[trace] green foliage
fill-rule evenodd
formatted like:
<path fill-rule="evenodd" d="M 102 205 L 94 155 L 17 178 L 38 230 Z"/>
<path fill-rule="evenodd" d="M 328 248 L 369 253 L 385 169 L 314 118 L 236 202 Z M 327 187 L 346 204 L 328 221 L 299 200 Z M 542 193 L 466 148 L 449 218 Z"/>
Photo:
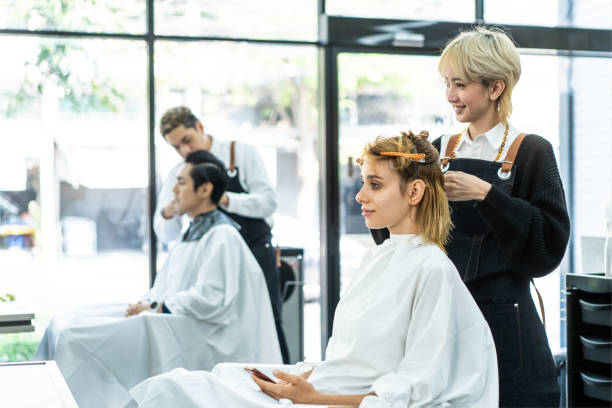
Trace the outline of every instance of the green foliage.
<path fill-rule="evenodd" d="M 60 99 L 61 106 L 79 112 L 94 110 L 102 110 L 117 111 L 125 98 L 124 93 L 108 78 L 100 74 L 96 61 L 79 42 L 66 40 L 40 40 L 38 52 L 24 64 L 23 76 L 20 81 L 18 91 L 8 97 L 6 116 L 14 116 L 39 99 L 46 91 L 50 91 Z M 52 0 L 42 1 L 20 0 L 14 7 L 14 13 L 34 28 L 48 28 L 80 29 L 96 26 L 87 16 L 92 15 L 98 17 L 108 14 L 103 20 L 112 21 L 113 11 L 117 11 L 114 3 L 120 3 L 113 0 Z"/>
<path fill-rule="evenodd" d="M 88 55 L 85 49 L 79 45 L 53 42 L 44 42 L 39 45 L 38 52 L 34 58 L 24 63 L 24 76 L 21 81 L 18 91 L 13 95 L 9 95 L 8 101 L 7 116 L 14 116 L 28 104 L 35 101 L 48 90 L 58 90 L 62 106 L 66 107 L 75 112 L 81 112 L 93 110 L 102 110 L 117 111 L 125 98 L 124 93 L 114 85 L 112 80 L 99 74 L 96 64 Z M 78 72 L 79 68 L 90 73 L 86 77 L 82 72 Z"/>
<path fill-rule="evenodd" d="M 15 301 L 15 297 L 13 294 L 7 293 L 3 295 L 0 295 L 0 302 L 11 302 Z"/>
<path fill-rule="evenodd" d="M 17 333 L 15 334 L 3 334 L 0 338 L 0 362 L 11 362 L 30 361 L 34 356 L 40 340 L 34 333 Z"/>
<path fill-rule="evenodd" d="M 24 23 L 27 28 L 32 30 L 47 29 L 56 29 L 74 31 L 118 31 L 133 30 L 142 25 L 145 12 L 145 1 L 99 0 L 20 0 L 13 2 L 5 12 L 15 21 Z"/>

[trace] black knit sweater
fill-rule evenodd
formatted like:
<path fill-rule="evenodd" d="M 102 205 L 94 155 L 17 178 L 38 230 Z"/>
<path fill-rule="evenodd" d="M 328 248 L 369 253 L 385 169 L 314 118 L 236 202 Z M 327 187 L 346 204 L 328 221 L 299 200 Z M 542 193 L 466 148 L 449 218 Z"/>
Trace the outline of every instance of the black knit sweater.
<path fill-rule="evenodd" d="M 493 186 L 483 201 L 477 202 L 476 207 L 504 245 L 504 251 L 509 257 L 511 270 L 526 274 L 530 277 L 539 277 L 551 272 L 557 267 L 563 258 L 570 234 L 570 223 L 567 210 L 564 191 L 551 144 L 545 138 L 531 134 L 525 137 L 515 158 L 516 179 L 510 196 Z M 441 137 L 432 142 L 436 149 L 440 150 Z"/>

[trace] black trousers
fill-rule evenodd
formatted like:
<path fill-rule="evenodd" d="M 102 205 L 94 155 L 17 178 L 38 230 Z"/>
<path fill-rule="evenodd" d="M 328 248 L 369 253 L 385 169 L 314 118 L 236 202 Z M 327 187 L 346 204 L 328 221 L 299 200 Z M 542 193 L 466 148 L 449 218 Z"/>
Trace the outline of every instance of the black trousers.
<path fill-rule="evenodd" d="M 267 285 L 275 322 L 278 339 L 284 364 L 289 364 L 289 354 L 286 340 L 282 326 L 282 303 L 280 287 L 280 274 L 276 262 L 276 251 L 269 241 L 265 243 L 257 243 L 250 247 L 253 254 L 263 271 Z"/>

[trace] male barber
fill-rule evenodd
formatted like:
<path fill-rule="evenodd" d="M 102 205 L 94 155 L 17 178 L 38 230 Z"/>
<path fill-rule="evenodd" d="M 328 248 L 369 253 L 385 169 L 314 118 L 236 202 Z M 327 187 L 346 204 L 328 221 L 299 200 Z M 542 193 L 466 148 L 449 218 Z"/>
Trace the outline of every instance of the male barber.
<path fill-rule="evenodd" d="M 184 159 L 189 153 L 199 150 L 207 150 L 223 162 L 228 174 L 228 183 L 226 191 L 219 203 L 219 208 L 240 225 L 240 232 L 264 272 L 274 315 L 279 342 L 284 362 L 289 363 L 288 350 L 282 326 L 282 303 L 280 294 L 279 271 L 276 262 L 276 252 L 271 243 L 271 217 L 276 207 L 275 192 L 270 183 L 262 159 L 252 146 L 234 141 L 221 140 L 205 133 L 203 125 L 188 107 L 181 106 L 167 110 L 160 120 L 160 130 L 163 137 L 177 152 Z M 177 214 L 172 189 L 178 172 L 183 165 L 182 161 L 171 170 L 162 186 L 158 199 L 158 204 L 154 217 L 154 229 L 160 242 L 168 243 L 178 239 L 187 221 Z"/>

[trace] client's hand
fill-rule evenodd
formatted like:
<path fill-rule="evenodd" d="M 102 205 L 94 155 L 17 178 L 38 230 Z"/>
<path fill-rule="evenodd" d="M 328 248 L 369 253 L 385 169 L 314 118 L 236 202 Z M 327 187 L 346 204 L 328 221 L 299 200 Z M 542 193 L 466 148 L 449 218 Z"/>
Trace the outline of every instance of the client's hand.
<path fill-rule="evenodd" d="M 262 380 L 252 375 L 253 379 L 263 392 L 278 400 L 285 398 L 290 399 L 293 403 L 300 404 L 317 404 L 321 402 L 322 396 L 305 378 L 299 375 L 292 375 L 282 371 L 275 371 L 274 375 L 281 380 L 279 383 L 275 384 Z"/>
<path fill-rule="evenodd" d="M 166 219 L 170 219 L 177 215 L 180 215 L 177 209 L 177 201 L 175 197 L 174 199 L 167 204 L 163 209 L 161 213 L 162 217 Z"/>
<path fill-rule="evenodd" d="M 149 303 L 144 303 L 140 301 L 139 301 L 135 304 L 128 304 L 128 307 L 126 311 L 125 316 L 126 317 L 137 315 L 143 311 L 147 310 L 151 307 Z"/>

